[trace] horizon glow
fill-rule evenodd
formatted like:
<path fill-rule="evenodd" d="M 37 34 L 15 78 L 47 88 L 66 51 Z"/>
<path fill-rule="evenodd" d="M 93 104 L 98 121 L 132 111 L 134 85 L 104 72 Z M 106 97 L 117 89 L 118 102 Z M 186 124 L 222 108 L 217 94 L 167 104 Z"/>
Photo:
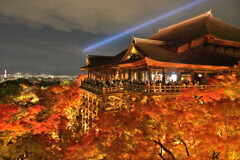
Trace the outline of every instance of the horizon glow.
<path fill-rule="evenodd" d="M 166 13 L 158 17 L 144 23 L 140 25 L 134 27 L 121 33 L 115 35 L 102 41 L 92 45 L 88 47 L 83 50 L 85 52 L 87 52 L 91 50 L 101 46 L 110 42 L 119 38 L 132 32 L 149 25 L 173 15 L 186 9 L 194 6 L 206 0 L 197 0 L 193 2 L 176 9 L 172 11 Z"/>

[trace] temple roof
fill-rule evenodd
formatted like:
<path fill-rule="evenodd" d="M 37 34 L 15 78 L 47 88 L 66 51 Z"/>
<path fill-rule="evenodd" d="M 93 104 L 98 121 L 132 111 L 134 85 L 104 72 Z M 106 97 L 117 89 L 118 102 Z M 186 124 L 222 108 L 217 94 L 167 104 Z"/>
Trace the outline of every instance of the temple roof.
<path fill-rule="evenodd" d="M 155 34 L 146 39 L 133 37 L 132 41 L 129 48 L 121 52 L 115 56 L 95 56 L 91 55 L 87 57 L 88 62 L 84 68 L 99 67 L 99 66 L 112 67 L 117 66 L 121 64 L 134 63 L 138 61 L 142 58 L 143 59 L 147 58 L 155 61 L 164 62 L 184 64 L 202 65 L 223 66 L 232 66 L 238 62 L 240 55 L 240 29 L 237 28 L 220 20 L 213 17 L 210 11 L 209 12 L 193 18 L 160 30 Z M 134 59 L 128 57 L 136 56 L 136 53 L 133 53 L 133 49 L 137 51 L 138 57 Z M 219 51 L 218 48 L 212 49 L 207 46 L 213 47 L 215 46 L 219 48 L 225 50 L 223 51 Z M 233 50 L 228 53 L 226 51 L 227 49 Z"/>
<path fill-rule="evenodd" d="M 109 63 L 114 64 L 121 62 L 120 61 L 126 53 L 128 50 L 129 49 L 125 49 L 125 50 L 121 52 L 115 56 L 113 57 L 112 62 Z"/>
<path fill-rule="evenodd" d="M 106 56 L 92 55 L 88 55 L 87 58 L 88 64 L 87 62 L 86 66 L 97 66 L 107 63 L 109 63 L 107 62 L 113 58 L 113 56 Z"/>
<path fill-rule="evenodd" d="M 98 67 L 102 65 L 106 65 L 109 66 L 118 64 L 119 62 L 125 54 L 127 51 L 127 49 L 114 56 L 108 56 L 92 55 L 88 55 L 87 57 L 87 61 L 88 61 L 84 67 L 81 68 L 85 68 Z"/>
<path fill-rule="evenodd" d="M 149 37 L 148 39 L 155 40 L 165 41 L 167 43 L 171 46 L 177 47 L 190 42 L 195 39 L 197 39 L 204 36 L 208 34 L 212 35 L 217 38 L 227 40 L 238 42 L 240 42 L 240 29 L 237 28 L 218 19 L 213 17 L 210 11 L 206 13 L 188 20 L 182 22 L 163 29 L 161 29 L 155 34 Z"/>

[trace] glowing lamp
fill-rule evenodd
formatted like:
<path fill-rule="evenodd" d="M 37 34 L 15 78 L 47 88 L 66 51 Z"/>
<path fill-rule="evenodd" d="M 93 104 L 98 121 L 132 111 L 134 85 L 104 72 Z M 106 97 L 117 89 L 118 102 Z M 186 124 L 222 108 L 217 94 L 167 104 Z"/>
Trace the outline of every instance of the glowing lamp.
<path fill-rule="evenodd" d="M 177 75 L 176 74 L 172 74 L 170 78 L 174 81 L 177 81 Z"/>

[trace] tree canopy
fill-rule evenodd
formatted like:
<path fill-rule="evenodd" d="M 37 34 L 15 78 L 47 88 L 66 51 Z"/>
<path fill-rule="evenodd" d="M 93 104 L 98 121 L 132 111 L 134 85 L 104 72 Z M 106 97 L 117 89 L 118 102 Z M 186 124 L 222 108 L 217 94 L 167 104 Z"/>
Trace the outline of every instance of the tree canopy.
<path fill-rule="evenodd" d="M 60 85 L 50 86 L 44 89 L 25 83 L 20 83 L 16 84 L 18 90 L 3 96 L 4 100 L 0 105 L 0 157 L 3 159 L 13 159 L 17 158 L 26 159 L 107 159 L 111 160 L 130 159 L 160 159 L 164 160 L 173 159 L 240 159 L 240 82 L 238 78 L 230 75 L 225 75 L 219 76 L 211 81 L 212 87 L 205 88 L 205 90 L 190 89 L 186 90 L 179 96 L 174 99 L 167 99 L 159 101 L 152 101 L 148 103 L 134 103 L 131 110 L 122 110 L 105 112 L 99 115 L 97 119 L 91 121 L 95 126 L 86 133 L 81 132 L 81 119 L 79 118 L 80 106 L 82 105 L 80 84 L 85 75 L 79 77 L 78 82 L 74 85 Z"/>
<path fill-rule="evenodd" d="M 66 153 L 66 159 L 85 159 L 89 158 L 98 159 L 185 159 L 240 159 L 240 147 L 238 142 L 240 142 L 240 102 L 239 98 L 240 82 L 234 77 L 227 75 L 220 76 L 211 84 L 218 87 L 210 87 L 203 90 L 192 89 L 184 91 L 181 96 L 175 99 L 160 101 L 150 104 L 135 104 L 131 111 L 123 110 L 115 112 L 106 112 L 99 116 L 95 123 L 97 123 L 96 127 L 89 131 L 81 140 L 69 147 Z"/>

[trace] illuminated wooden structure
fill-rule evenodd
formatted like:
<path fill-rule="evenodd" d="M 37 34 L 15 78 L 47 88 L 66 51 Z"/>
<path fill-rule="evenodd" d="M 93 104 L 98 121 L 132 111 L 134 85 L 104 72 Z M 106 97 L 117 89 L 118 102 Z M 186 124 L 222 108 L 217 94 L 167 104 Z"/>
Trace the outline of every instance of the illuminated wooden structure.
<path fill-rule="evenodd" d="M 230 67 L 238 63 L 240 56 L 240 29 L 233 26 L 213 17 L 210 10 L 209 12 L 193 18 L 160 30 L 155 34 L 145 39 L 133 37 L 131 42 L 129 48 L 114 56 L 97 56 L 91 55 L 86 57 L 86 65 L 80 69 L 88 72 L 89 78 L 104 81 L 108 80 L 111 82 L 116 79 L 121 82 L 128 81 L 128 83 L 121 85 L 117 88 L 103 87 L 89 86 L 83 83 L 82 88 L 86 91 L 100 95 L 109 94 L 107 95 L 121 94 L 131 93 L 128 91 L 133 91 L 137 93 L 148 94 L 162 94 L 178 92 L 185 88 L 190 87 L 192 83 L 197 82 L 197 87 L 203 89 L 207 83 L 208 77 L 225 72 L 228 72 Z M 189 81 L 190 85 L 182 86 L 177 84 L 182 81 Z M 137 85 L 133 82 L 144 83 L 146 85 Z M 166 85 L 173 82 L 178 85 Z M 154 82 L 158 82 L 158 85 L 154 85 Z M 108 102 L 103 100 L 102 102 L 106 104 Z"/>
<path fill-rule="evenodd" d="M 137 38 L 133 37 L 132 41 L 128 49 L 115 56 L 87 56 L 86 65 L 80 69 L 84 71 L 88 71 L 89 77 L 94 79 L 98 78 L 102 80 L 125 79 L 141 81 L 155 81 L 159 78 L 162 82 L 162 85 L 166 84 L 169 80 L 179 81 L 183 79 L 187 79 L 190 81 L 198 80 L 202 84 L 206 84 L 206 75 L 209 74 L 222 72 L 228 70 L 229 66 L 232 66 L 238 62 L 240 55 L 240 31 L 239 29 L 213 17 L 210 11 L 204 14 L 180 23 L 160 30 L 157 33 L 146 39 Z M 170 77 L 173 72 L 176 77 Z M 196 79 L 198 74 L 201 79 Z"/>

